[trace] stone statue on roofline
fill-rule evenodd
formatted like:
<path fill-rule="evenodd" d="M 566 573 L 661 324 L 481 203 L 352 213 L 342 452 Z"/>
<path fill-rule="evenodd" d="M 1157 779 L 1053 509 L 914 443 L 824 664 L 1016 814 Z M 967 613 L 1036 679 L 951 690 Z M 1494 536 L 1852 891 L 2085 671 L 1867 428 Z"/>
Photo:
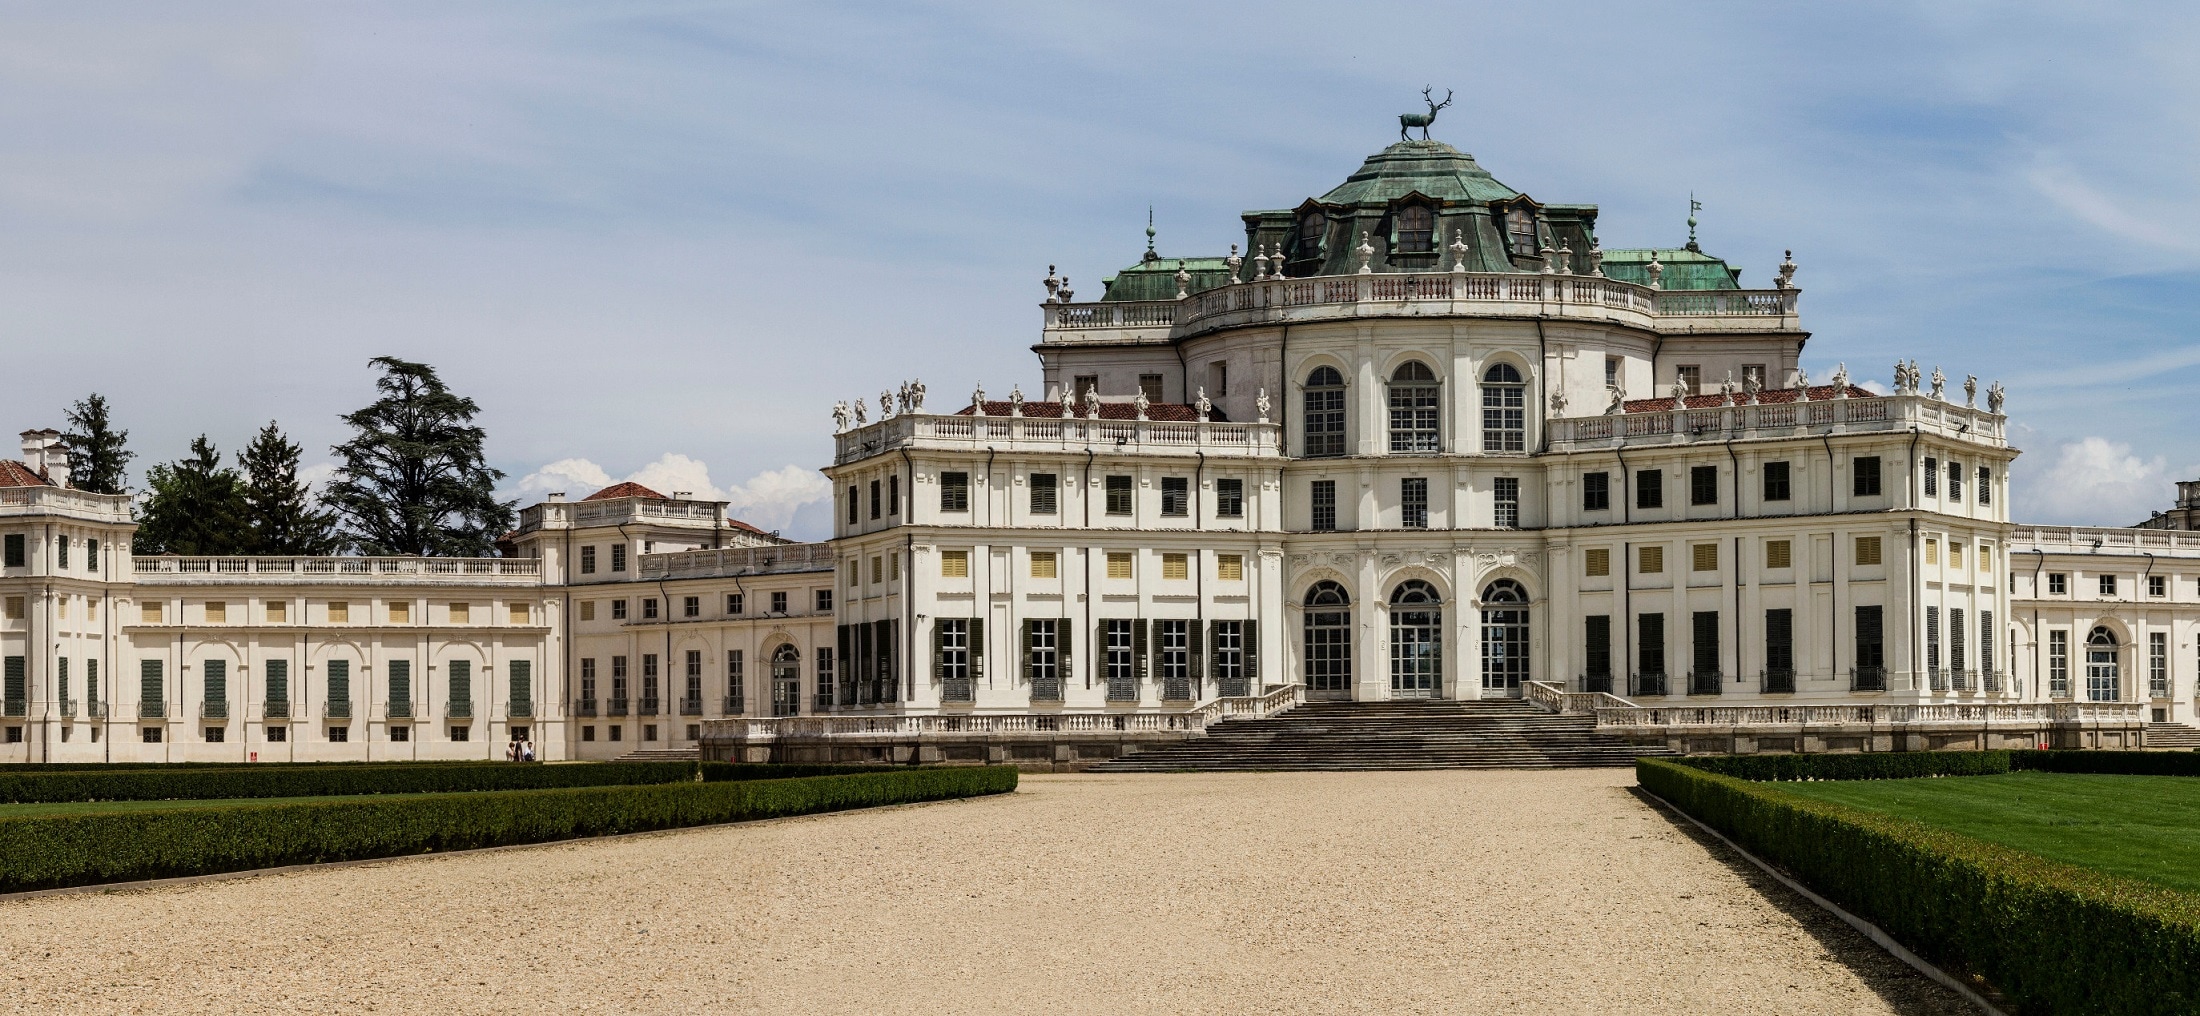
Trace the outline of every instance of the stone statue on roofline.
<path fill-rule="evenodd" d="M 1061 417 L 1066 420 L 1075 417 L 1075 404 L 1073 387 L 1069 384 L 1063 384 L 1060 388 L 1059 396 L 1060 400 Z"/>
<path fill-rule="evenodd" d="M 1845 362 L 1837 364 L 1836 370 L 1831 379 L 1831 383 L 1835 390 L 1835 398 L 1844 397 L 1850 385 L 1850 376 L 1846 369 Z"/>
<path fill-rule="evenodd" d="M 1550 416 L 1555 417 L 1563 417 L 1569 402 L 1564 391 L 1561 389 L 1552 391 L 1549 398 L 1550 408 Z"/>
<path fill-rule="evenodd" d="M 1997 415 L 2001 414 L 2005 400 L 2005 391 L 2001 383 L 1995 380 L 1989 388 L 1987 394 L 1989 411 Z"/>
<path fill-rule="evenodd" d="M 1909 387 L 1907 369 L 1905 362 L 1898 358 L 1894 366 L 1894 388 L 1897 395 L 1907 392 Z"/>
<path fill-rule="evenodd" d="M 1745 404 L 1755 405 L 1763 386 L 1761 378 L 1757 373 L 1745 374 L 1742 384 Z"/>
<path fill-rule="evenodd" d="M 1805 369 L 1798 365 L 1795 374 L 1794 389 L 1798 391 L 1807 392 L 1811 385 L 1810 379 Z"/>
<path fill-rule="evenodd" d="M 1671 393 L 1674 400 L 1676 409 L 1681 408 L 1690 394 L 1690 387 L 1686 380 L 1682 378 L 1675 381 L 1671 388 Z"/>
<path fill-rule="evenodd" d="M 1134 396 L 1133 403 L 1136 419 L 1141 420 L 1148 420 L 1148 411 L 1151 404 L 1142 387 Z"/>
<path fill-rule="evenodd" d="M 851 411 L 847 402 L 843 400 L 835 403 L 832 409 L 832 416 L 835 422 L 835 433 L 847 431 L 851 418 Z"/>
<path fill-rule="evenodd" d="M 1941 368 L 1937 365 L 1931 376 L 1931 389 L 1930 394 L 1931 398 L 1937 401 L 1944 401 L 1945 389 L 1947 379 Z"/>
<path fill-rule="evenodd" d="M 1720 384 L 1720 393 L 1723 402 L 1732 403 L 1738 388 L 1730 369 Z"/>
<path fill-rule="evenodd" d="M 975 386 L 971 397 L 974 416 L 987 416 L 985 404 L 985 393 L 981 384 Z"/>
<path fill-rule="evenodd" d="M 1085 390 L 1084 400 L 1088 419 L 1099 419 L 1101 415 L 1101 398 L 1096 387 Z"/>
<path fill-rule="evenodd" d="M 1023 408 L 1025 399 L 1020 390 L 1020 384 L 1013 386 L 1009 399 L 1010 407 L 1010 416 L 1019 417 L 1023 416 Z"/>
<path fill-rule="evenodd" d="M 853 404 L 854 423 L 858 428 L 867 424 L 867 417 L 866 400 L 859 398 Z"/>
<path fill-rule="evenodd" d="M 1208 422 L 1213 405 L 1205 393 L 1203 385 L 1198 390 L 1197 398 L 1195 404 L 1200 422 Z"/>
<path fill-rule="evenodd" d="M 1624 413 L 1625 393 L 1624 388 L 1616 384 L 1607 386 L 1608 404 L 1605 410 L 1605 415 L 1610 416 L 1622 415 Z"/>
<path fill-rule="evenodd" d="M 1978 389 L 1978 380 L 1975 375 L 1967 375 L 1964 385 L 1967 407 L 1975 408 Z"/>
<path fill-rule="evenodd" d="M 921 379 L 915 379 L 910 382 L 907 404 L 909 411 L 914 412 L 922 410 L 926 389 Z M 1065 288 L 1065 298 L 1067 293 Z"/>
<path fill-rule="evenodd" d="M 883 390 L 879 398 L 881 419 L 883 420 L 893 415 L 896 405 L 896 394 L 891 390 Z"/>
<path fill-rule="evenodd" d="M 909 382 L 905 381 L 900 386 L 897 394 L 901 412 L 905 414 L 913 412 L 911 387 Z"/>
<path fill-rule="evenodd" d="M 1271 405 L 1265 386 L 1258 390 L 1256 405 L 1259 423 L 1268 423 Z"/>

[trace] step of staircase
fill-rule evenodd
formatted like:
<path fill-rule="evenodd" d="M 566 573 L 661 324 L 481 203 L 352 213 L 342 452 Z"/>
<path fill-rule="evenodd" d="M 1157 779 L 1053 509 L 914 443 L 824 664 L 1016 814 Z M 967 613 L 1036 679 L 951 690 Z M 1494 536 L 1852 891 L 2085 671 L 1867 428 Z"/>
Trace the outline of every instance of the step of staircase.
<path fill-rule="evenodd" d="M 2173 722 L 2149 722 L 2145 730 L 2145 743 L 2148 748 L 2188 750 L 2200 749 L 2200 729 L 2186 724 Z"/>
<path fill-rule="evenodd" d="M 1591 716 L 1551 714 L 1517 699 L 1494 701 L 1417 701 L 1361 703 L 1311 703 L 1265 719 L 1224 721 L 1209 728 L 1206 736 L 1114 759 L 1095 768 L 1105 772 L 1269 770 L 1359 771 L 1488 768 L 1596 768 L 1632 766 L 1637 756 L 1673 754 L 1661 746 L 1637 746 L 1611 735 L 1597 733 Z"/>
<path fill-rule="evenodd" d="M 677 749 L 666 748 L 664 749 L 639 749 L 616 757 L 611 761 L 624 762 L 699 761 L 700 757 L 700 748 Z"/>

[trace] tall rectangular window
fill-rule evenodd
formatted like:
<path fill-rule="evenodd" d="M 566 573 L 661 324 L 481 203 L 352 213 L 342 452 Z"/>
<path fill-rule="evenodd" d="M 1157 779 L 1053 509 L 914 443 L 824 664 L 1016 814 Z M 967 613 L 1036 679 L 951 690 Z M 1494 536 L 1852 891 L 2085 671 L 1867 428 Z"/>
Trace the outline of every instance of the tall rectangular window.
<path fill-rule="evenodd" d="M 701 650 L 689 650 L 685 652 L 684 663 L 683 713 L 699 712 L 703 691 L 703 655 Z M 832 666 L 831 660 L 825 656 L 831 650 L 820 648 L 821 669 L 829 672 Z"/>
<path fill-rule="evenodd" d="M 956 471 L 941 473 L 940 512 L 965 512 L 969 510 L 969 476 L 967 472 Z"/>
<path fill-rule="evenodd" d="M 1208 368 L 1208 386 L 1212 391 L 1213 396 L 1217 398 L 1226 397 L 1229 391 L 1228 386 L 1229 377 L 1227 361 L 1211 361 Z"/>
<path fill-rule="evenodd" d="M 610 547 L 611 554 L 610 569 L 611 573 L 624 573 L 627 569 L 627 546 L 623 544 L 615 544 Z"/>
<path fill-rule="evenodd" d="M 1978 613 L 1979 634 L 1978 647 L 1978 665 L 1981 672 L 1988 675 L 1993 675 L 1997 672 L 1995 627 L 1993 611 L 1981 609 Z M 1993 690 L 1994 685 L 1989 684 L 1989 690 Z"/>
<path fill-rule="evenodd" d="M 1103 621 L 1104 656 L 1103 664 L 1104 678 L 1112 687 L 1135 681 L 1134 621 L 1130 619 L 1110 619 Z"/>
<path fill-rule="evenodd" d="M 1662 679 L 1667 671 L 1667 661 L 1665 637 L 1665 615 L 1661 613 L 1644 613 L 1637 616 L 1637 639 L 1636 674 L 1659 679 L 1659 685 L 1655 691 L 1638 691 L 1645 694 L 1663 694 Z"/>
<path fill-rule="evenodd" d="M 1962 495 L 1963 467 L 1959 462 L 1950 461 L 1947 465 L 1947 496 L 1950 501 L 1960 502 Z"/>
<path fill-rule="evenodd" d="M 580 700 L 592 709 L 597 697 L 597 673 L 596 658 L 580 658 Z"/>
<path fill-rule="evenodd" d="M 1495 477 L 1493 481 L 1493 523 L 1499 528 L 1518 528 L 1520 523 L 1520 486 L 1518 477 Z"/>
<path fill-rule="evenodd" d="M 288 660 L 267 660 L 264 666 L 266 702 L 271 706 L 280 705 L 286 709 L 290 699 L 288 685 Z M 93 678 L 93 669 L 87 666 L 87 681 Z M 91 691 L 91 686 L 87 685 L 87 692 Z"/>
<path fill-rule="evenodd" d="M 1881 459 L 1875 456 L 1856 457 L 1852 462 L 1852 496 L 1861 497 L 1879 496 L 1882 492 Z"/>
<path fill-rule="evenodd" d="M 532 716 L 532 660 L 512 660 L 507 665 L 508 700 L 511 713 L 516 716 Z"/>
<path fill-rule="evenodd" d="M 1439 425 L 1441 387 L 1432 381 L 1425 383 L 1394 381 L 1388 388 L 1390 442 L 1389 450 L 1396 453 L 1434 452 L 1440 450 Z M 1485 433 L 1485 451 L 1513 450 L 1501 446 L 1506 439 L 1502 433 Z M 1497 410 L 1485 409 L 1485 420 Z M 1490 442 L 1494 439 L 1500 443 L 1494 446 Z M 1516 396 L 1519 389 L 1511 387 Z"/>
<path fill-rule="evenodd" d="M 1884 690 L 1884 647 L 1881 605 L 1854 607 L 1855 629 L 1855 660 L 1857 671 L 1856 685 L 1861 690 Z"/>
<path fill-rule="evenodd" d="M 1765 665 L 1767 673 L 1767 691 L 1777 690 L 1784 680 L 1785 690 L 1793 692 L 1794 672 L 1792 609 L 1777 608 L 1765 610 Z"/>
<path fill-rule="evenodd" d="M 349 660 L 331 660 L 326 666 L 327 706 L 332 709 L 341 708 L 343 717 L 348 717 L 351 697 L 349 691 Z"/>
<path fill-rule="evenodd" d="M 744 654 L 742 650 L 727 650 L 726 677 L 725 712 L 730 715 L 739 715 L 745 712 L 744 665 Z"/>
<path fill-rule="evenodd" d="M 1602 679 L 1602 686 L 1598 688 L 1584 688 L 1585 691 L 1596 690 L 1608 691 L 1611 674 L 1611 619 L 1609 615 L 1586 615 L 1585 620 L 1585 639 L 1584 676 L 1590 679 Z"/>
<path fill-rule="evenodd" d="M 639 697 L 642 700 L 640 710 L 645 715 L 654 714 L 657 710 L 660 699 L 660 674 L 658 653 L 647 653 L 642 656 L 641 688 Z"/>
<path fill-rule="evenodd" d="M 1610 473 L 1599 471 L 1584 473 L 1582 488 L 1582 511 L 1603 511 L 1610 509 Z"/>
<path fill-rule="evenodd" d="M 1716 466 L 1696 466 L 1690 468 L 1690 504 L 1696 506 L 1714 506 L 1718 504 L 1718 471 Z"/>
<path fill-rule="evenodd" d="M 1058 513 L 1058 475 L 1051 473 L 1034 473 L 1029 476 L 1030 496 L 1029 512 L 1035 515 L 1053 515 Z"/>
<path fill-rule="evenodd" d="M 622 655 L 611 656 L 610 697 L 615 704 L 613 715 L 625 715 L 630 697 L 629 657 Z"/>
<path fill-rule="evenodd" d="M 1243 485 L 1242 479 L 1226 478 L 1216 480 L 1216 515 L 1222 518 L 1241 518 L 1245 515 Z"/>
<path fill-rule="evenodd" d="M 1156 620 L 1158 660 L 1163 686 L 1163 698 L 1178 700 L 1193 698 L 1194 693 L 1191 668 L 1192 651 L 1190 636 L 1193 622 L 1182 620 Z"/>
<path fill-rule="evenodd" d="M 1975 482 L 1977 487 L 1977 503 L 1982 506 L 1990 505 L 1992 501 L 1992 474 L 1989 467 L 1982 466 L 1978 468 Z"/>
<path fill-rule="evenodd" d="M 27 680 L 26 657 L 19 655 L 10 655 L 0 661 L 0 681 L 0 698 L 4 698 L 6 714 L 10 716 L 25 716 L 27 709 Z M 151 665 L 159 661 L 145 661 Z"/>
<path fill-rule="evenodd" d="M 387 683 L 387 701 L 390 714 L 394 716 L 410 716 L 412 702 L 410 660 L 392 660 L 385 664 Z"/>
<path fill-rule="evenodd" d="M 900 494 L 899 485 L 899 473 L 888 476 L 888 497 L 887 512 L 889 516 L 899 515 Z"/>
<path fill-rule="evenodd" d="M 1164 383 L 1164 375 L 1157 373 L 1139 374 L 1139 387 L 1149 403 L 1163 403 Z"/>
<path fill-rule="evenodd" d="M 1762 500 L 1769 502 L 1791 500 L 1790 474 L 1790 464 L 1785 461 L 1764 463 L 1762 475 Z"/>
<path fill-rule="evenodd" d="M 1641 509 L 1661 508 L 1663 504 L 1662 470 L 1637 470 L 1635 488 L 1636 508 Z"/>
<path fill-rule="evenodd" d="M 1429 523 L 1428 508 L 1428 480 L 1422 477 L 1410 477 L 1401 479 L 1401 526 L 1405 528 L 1427 528 Z"/>
<path fill-rule="evenodd" d="M 1606 356 L 1604 366 L 1604 384 L 1607 389 L 1618 387 L 1621 364 L 1621 358 L 1616 356 Z"/>
<path fill-rule="evenodd" d="M 2049 690 L 2052 697 L 2068 697 L 2070 693 L 2069 660 L 2069 630 L 2049 630 L 2048 635 Z"/>
<path fill-rule="evenodd" d="M 1245 621 L 1216 621 L 1210 625 L 1210 662 L 1218 694 L 1230 697 L 1239 697 L 1252 694 L 1246 666 Z"/>
<path fill-rule="evenodd" d="M 2164 698 L 2170 696 L 2169 659 L 2168 634 L 2164 632 L 2149 632 L 2149 689 L 2151 697 Z"/>
<path fill-rule="evenodd" d="M 1345 392 L 1341 378 L 1334 369 L 1324 368 L 1314 372 L 1304 392 L 1303 437 L 1303 453 L 1307 458 L 1345 455 L 1346 422 L 1345 417 Z"/>
<path fill-rule="evenodd" d="M 1967 669 L 1967 648 L 1964 621 L 1964 611 L 1960 608 L 1949 608 L 1948 613 L 1948 653 L 1950 668 L 1959 674 Z"/>
<path fill-rule="evenodd" d="M 1104 509 L 1106 514 L 1114 516 L 1127 516 L 1133 514 L 1133 477 L 1125 475 L 1110 475 L 1105 478 L 1105 494 Z"/>
<path fill-rule="evenodd" d="M 1336 506 L 1336 482 L 1332 480 L 1317 480 L 1311 482 L 1310 499 L 1311 516 L 1310 529 L 1317 531 L 1331 531 L 1337 529 Z"/>
<path fill-rule="evenodd" d="M 1059 687 L 1050 685 L 1061 677 L 1058 636 L 1062 621 L 1052 618 L 1027 619 L 1024 623 L 1025 678 L 1035 686 L 1035 691 L 1048 690 L 1059 696 Z"/>
<path fill-rule="evenodd" d="M 815 665 L 813 707 L 818 710 L 828 710 L 834 706 L 837 683 L 835 669 L 835 650 L 831 647 L 819 647 L 814 651 Z M 699 695 L 699 677 L 692 682 Z"/>
<path fill-rule="evenodd" d="M 1692 676 L 1715 680 L 1721 673 L 1720 630 L 1720 614 L 1716 611 L 1694 611 L 1692 615 Z"/>
<path fill-rule="evenodd" d="M 881 518 L 883 510 L 883 486 L 881 480 L 873 479 L 868 482 L 869 506 L 869 518 L 875 520 Z"/>
<path fill-rule="evenodd" d="M 2167 579 L 2163 576 L 2149 576 L 2148 581 L 2148 592 L 2151 597 L 2163 597 L 2167 595 Z"/>
<path fill-rule="evenodd" d="M 1163 477 L 1161 497 L 1162 503 L 1161 514 L 1165 517 L 1186 517 L 1189 513 L 1189 480 L 1184 477 Z"/>
<path fill-rule="evenodd" d="M 1923 495 L 1927 497 L 1938 497 L 1939 467 L 1937 457 L 1928 456 L 1923 459 L 1922 476 Z"/>
<path fill-rule="evenodd" d="M 64 569 L 69 567 L 70 540 L 68 536 L 64 535 L 56 537 L 56 569 Z"/>
<path fill-rule="evenodd" d="M 852 527 L 857 525 L 860 520 L 860 508 L 861 504 L 858 485 L 850 484 L 847 489 L 845 504 L 846 524 Z"/>
<path fill-rule="evenodd" d="M 1925 609 L 1925 651 L 1926 667 L 1931 674 L 1934 687 L 1938 687 L 1941 680 L 1937 673 L 1941 667 L 1942 655 L 1941 624 L 1940 607 L 1928 605 Z"/>
<path fill-rule="evenodd" d="M 0 557 L 6 567 L 27 567 L 27 555 L 25 534 L 15 533 L 6 535 L 0 545 L 4 545 L 4 557 Z"/>
<path fill-rule="evenodd" d="M 470 716 L 472 703 L 471 666 L 470 661 L 452 660 L 445 664 L 448 685 L 446 703 L 451 716 Z"/>

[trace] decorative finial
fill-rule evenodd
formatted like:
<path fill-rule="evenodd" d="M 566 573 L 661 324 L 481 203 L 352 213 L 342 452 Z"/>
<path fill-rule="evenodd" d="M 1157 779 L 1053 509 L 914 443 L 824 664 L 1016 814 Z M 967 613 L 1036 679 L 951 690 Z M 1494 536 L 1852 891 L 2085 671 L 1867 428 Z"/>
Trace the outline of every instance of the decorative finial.
<path fill-rule="evenodd" d="M 1048 293 L 1047 302 L 1053 302 L 1058 294 L 1062 281 L 1056 273 L 1056 265 L 1049 264 L 1049 273 L 1043 281 Z"/>
<path fill-rule="evenodd" d="M 1365 231 L 1361 231 L 1360 243 L 1353 251 L 1359 256 L 1361 264 L 1357 274 L 1371 274 L 1371 260 L 1375 250 L 1369 241 L 1369 234 Z"/>
<path fill-rule="evenodd" d="M 1556 270 L 1556 259 L 1554 250 L 1547 240 L 1540 249 L 1540 254 L 1543 260 L 1542 274 L 1554 274 Z"/>
<path fill-rule="evenodd" d="M 1192 279 L 1190 273 L 1186 270 L 1184 262 L 1180 261 L 1174 279 L 1177 285 L 1176 299 L 1182 300 L 1188 297 L 1188 287 Z"/>
<path fill-rule="evenodd" d="M 1147 240 L 1147 247 L 1142 260 L 1147 261 L 1158 260 L 1159 257 L 1155 249 L 1155 242 L 1156 232 L 1154 225 L 1153 207 L 1149 204 L 1149 220 L 1145 232 Z"/>
<path fill-rule="evenodd" d="M 1601 267 L 1604 256 L 1599 243 L 1592 238 L 1592 246 L 1588 254 L 1590 266 L 1590 276 L 1598 278 L 1605 277 Z"/>
<path fill-rule="evenodd" d="M 1448 248 L 1452 255 L 1451 271 L 1455 273 L 1467 272 L 1466 259 L 1469 249 L 1460 230 L 1455 229 L 1453 241 Z"/>
<path fill-rule="evenodd" d="M 1573 252 L 1569 245 L 1562 245 L 1558 251 L 1558 273 L 1566 275 L 1574 274 L 1572 266 L 1572 258 Z"/>
<path fill-rule="evenodd" d="M 1269 261 L 1266 244 L 1257 245 L 1257 251 L 1254 261 L 1256 269 L 1255 281 L 1265 281 L 1268 276 L 1268 269 Z"/>
<path fill-rule="evenodd" d="M 1664 269 L 1653 249 L 1652 258 L 1646 267 L 1649 287 L 1655 290 L 1662 289 L 1662 277 Z"/>
<path fill-rule="evenodd" d="M 1778 268 L 1777 288 L 1784 290 L 1793 287 L 1792 280 L 1797 268 L 1792 259 L 1792 250 L 1786 250 L 1784 254 L 1784 259 Z"/>
<path fill-rule="evenodd" d="M 1230 247 L 1229 255 L 1224 261 L 1230 272 L 1229 282 L 1232 286 L 1241 283 L 1240 270 L 1244 260 L 1238 253 L 1238 246 L 1233 243 Z"/>
<path fill-rule="evenodd" d="M 1073 302 L 1073 291 L 1071 287 L 1069 278 L 1065 274 L 1061 280 L 1059 294 L 1059 302 L 1066 304 Z"/>
<path fill-rule="evenodd" d="M 1690 198 L 1690 214 L 1687 220 L 1689 234 L 1686 249 L 1693 252 L 1700 252 L 1696 231 L 1698 223 L 1695 213 L 1701 210 L 1703 206 L 1691 191 Z"/>

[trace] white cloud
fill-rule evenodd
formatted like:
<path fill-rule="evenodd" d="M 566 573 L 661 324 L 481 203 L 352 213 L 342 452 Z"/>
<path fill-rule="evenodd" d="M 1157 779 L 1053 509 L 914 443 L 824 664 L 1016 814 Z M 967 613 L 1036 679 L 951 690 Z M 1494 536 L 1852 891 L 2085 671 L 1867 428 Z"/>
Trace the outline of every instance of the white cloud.
<path fill-rule="evenodd" d="M 2163 456 L 2145 460 L 2133 454 L 2132 446 L 2098 437 L 2088 437 L 2061 446 L 2056 459 L 2020 485 L 2020 516 L 2024 521 L 2086 525 L 2131 525 L 2174 501 L 2174 479 Z"/>
<path fill-rule="evenodd" d="M 790 531 L 802 508 L 830 498 L 830 484 L 815 470 L 791 464 L 775 470 L 767 470 L 725 490 L 712 482 L 707 464 L 684 454 L 669 452 L 622 478 L 668 495 L 685 492 L 698 499 L 727 501 L 732 516 L 764 530 Z M 585 458 L 566 458 L 546 465 L 520 479 L 515 493 L 507 493 L 530 503 L 553 491 L 563 491 L 575 501 L 617 482 L 604 468 Z"/>
<path fill-rule="evenodd" d="M 297 478 L 308 487 L 317 492 L 321 491 L 338 470 L 337 464 L 330 462 L 323 462 L 300 468 L 297 473 Z"/>

